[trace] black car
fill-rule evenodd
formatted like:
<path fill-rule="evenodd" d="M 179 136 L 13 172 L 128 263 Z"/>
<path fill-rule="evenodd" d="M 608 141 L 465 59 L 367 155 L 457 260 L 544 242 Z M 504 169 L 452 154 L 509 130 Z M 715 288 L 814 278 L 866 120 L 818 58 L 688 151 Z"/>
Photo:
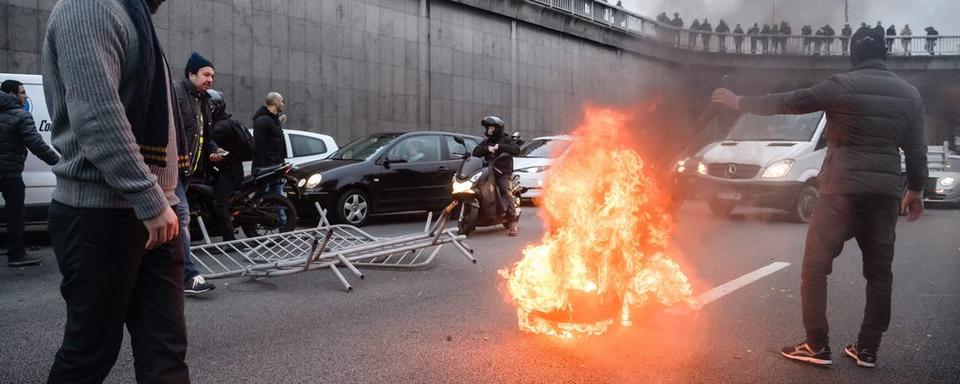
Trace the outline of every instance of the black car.
<path fill-rule="evenodd" d="M 420 131 L 416 132 L 394 132 L 373 134 L 356 139 L 341 147 L 326 159 L 301 165 L 292 173 L 297 177 L 302 196 L 294 201 L 298 211 L 305 215 L 317 215 L 313 202 L 318 202 L 328 213 L 329 218 L 337 222 L 359 226 L 365 225 L 371 214 L 442 209 L 451 201 L 452 179 L 463 155 L 472 151 L 474 147 L 482 141 L 481 137 L 443 132 Z M 454 140 L 457 136 L 462 137 L 466 145 L 459 144 Z"/>

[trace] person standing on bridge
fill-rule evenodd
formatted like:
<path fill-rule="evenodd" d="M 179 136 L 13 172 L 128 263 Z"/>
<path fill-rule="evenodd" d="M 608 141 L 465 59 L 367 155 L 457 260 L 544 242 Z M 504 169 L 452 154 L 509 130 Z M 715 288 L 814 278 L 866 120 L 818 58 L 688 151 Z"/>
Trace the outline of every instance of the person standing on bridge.
<path fill-rule="evenodd" d="M 726 22 L 721 18 L 716 29 L 718 41 L 719 51 L 725 53 L 727 50 L 727 44 L 726 46 L 727 39 L 730 29 Z"/>
<path fill-rule="evenodd" d="M 699 19 L 695 19 L 690 26 L 688 33 L 688 49 L 695 49 L 701 27 Z"/>
<path fill-rule="evenodd" d="M 771 30 L 770 26 L 765 24 L 762 28 L 760 32 L 760 38 L 762 49 L 762 54 L 769 54 L 769 42 L 770 38 Z"/>
<path fill-rule="evenodd" d="M 927 36 L 925 46 L 925 48 L 930 55 L 935 55 L 935 49 L 937 42 L 937 37 L 939 33 L 933 26 L 929 26 L 925 28 L 925 30 Z"/>
<path fill-rule="evenodd" d="M 807 55 L 811 54 L 811 49 L 812 38 L 811 36 L 813 32 L 811 25 L 804 25 L 801 29 L 801 34 L 803 37 L 803 54 Z"/>
<path fill-rule="evenodd" d="M 886 29 L 887 40 L 886 38 L 887 51 L 888 53 L 892 52 L 893 47 L 895 38 L 897 34 L 896 28 L 894 24 L 892 24 Z"/>
<path fill-rule="evenodd" d="M 790 35 L 792 35 L 792 28 L 788 22 L 783 21 L 780 27 L 781 41 L 780 46 L 781 44 L 781 53 L 786 55 L 787 50 L 787 46 Z"/>
<path fill-rule="evenodd" d="M 674 17 L 671 21 L 671 25 L 676 29 L 672 32 L 675 34 L 676 46 L 678 49 L 681 45 L 681 37 L 680 30 L 684 27 L 684 23 L 683 19 L 679 17 L 679 12 L 674 12 Z"/>
<path fill-rule="evenodd" d="M 712 26 L 706 17 L 701 25 L 701 30 L 703 33 L 701 34 L 703 49 L 705 52 L 709 52 L 709 47 L 712 35 L 713 35 L 713 30 Z"/>
<path fill-rule="evenodd" d="M 900 31 L 901 41 L 902 47 L 905 55 L 910 56 L 911 52 L 912 32 L 908 24 Z"/>
<path fill-rule="evenodd" d="M 836 35 L 835 30 L 829 25 L 825 25 L 823 28 L 823 34 L 825 38 L 825 50 L 824 55 L 832 55 L 832 44 L 834 40 L 834 36 Z"/>
<path fill-rule="evenodd" d="M 757 22 L 754 26 L 749 29 L 747 33 L 750 36 L 751 54 L 756 54 L 757 48 L 758 36 L 756 36 L 760 33 L 760 29 Z"/>
<path fill-rule="evenodd" d="M 744 31 L 741 26 L 742 25 L 737 23 L 733 31 L 735 45 L 735 49 L 737 54 L 742 54 L 743 52 L 742 46 L 744 39 Z"/>
<path fill-rule="evenodd" d="M 856 33 L 851 40 L 852 72 L 832 76 L 810 88 L 758 97 L 741 97 L 726 89 L 715 90 L 712 101 L 742 112 L 762 115 L 797 114 L 825 111 L 827 115 L 827 154 L 818 178 L 819 196 L 807 233 L 801 276 L 802 319 L 806 334 L 806 341 L 782 349 L 781 354 L 787 358 L 820 365 L 832 364 L 826 313 L 827 277 L 832 271 L 833 260 L 840 254 L 846 241 L 855 237 L 862 253 L 863 274 L 867 281 L 864 317 L 856 342 L 847 346 L 844 352 L 863 367 L 875 367 L 882 334 L 888 329 L 891 313 L 892 269 L 898 212 L 905 212 L 910 223 L 918 220 L 923 212 L 922 194 L 927 177 L 927 148 L 924 136 L 924 105 L 917 89 L 887 69 L 883 32 L 874 30 Z M 907 178 L 907 192 L 902 196 L 901 149 L 904 153 Z"/>
<path fill-rule="evenodd" d="M 0 192 L 5 202 L 8 266 L 16 267 L 39 264 L 42 260 L 38 257 L 27 255 L 23 242 L 25 207 L 25 187 L 22 176 L 28 150 L 49 165 L 55 165 L 60 159 L 59 155 L 45 143 L 36 128 L 32 116 L 24 107 L 27 101 L 27 93 L 22 83 L 15 80 L 4 80 L 0 86 Z"/>
<path fill-rule="evenodd" d="M 849 41 L 852 35 L 852 30 L 849 24 L 845 24 L 841 31 L 842 55 L 849 55 Z"/>
<path fill-rule="evenodd" d="M 770 38 L 771 42 L 771 52 L 774 54 L 778 54 L 780 49 L 780 38 L 779 34 L 780 34 L 779 26 L 775 23 L 770 27 L 770 34 L 773 36 Z"/>

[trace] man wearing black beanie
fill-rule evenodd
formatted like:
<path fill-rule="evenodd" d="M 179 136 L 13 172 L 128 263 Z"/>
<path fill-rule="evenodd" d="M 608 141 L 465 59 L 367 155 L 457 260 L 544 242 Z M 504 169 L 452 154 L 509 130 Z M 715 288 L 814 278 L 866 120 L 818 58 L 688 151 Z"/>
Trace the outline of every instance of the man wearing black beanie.
<path fill-rule="evenodd" d="M 781 354 L 787 358 L 819 365 L 832 364 L 826 313 L 827 277 L 831 272 L 833 259 L 839 255 L 846 241 L 855 237 L 863 255 L 863 273 L 867 281 L 865 313 L 857 341 L 845 347 L 845 353 L 863 367 L 875 367 L 882 334 L 888 329 L 891 314 L 892 264 L 898 210 L 906 213 L 910 222 L 916 221 L 923 213 L 922 191 L 928 174 L 924 133 L 924 107 L 917 89 L 886 68 L 885 36 L 882 30 L 862 29 L 851 38 L 851 59 L 854 69 L 848 73 L 835 75 L 810 88 L 758 97 L 741 97 L 722 87 L 714 92 L 712 100 L 735 110 L 762 115 L 807 113 L 825 111 L 827 115 L 827 154 L 818 178 L 819 196 L 808 230 L 801 274 L 802 318 L 806 333 L 805 342 L 782 349 Z M 900 149 L 905 153 L 908 191 L 901 195 Z"/>
<path fill-rule="evenodd" d="M 188 59 L 184 69 L 184 77 L 175 88 L 181 118 L 186 150 L 186 155 L 178 160 L 188 169 L 180 178 L 176 192 L 181 201 L 177 211 L 184 243 L 185 292 L 192 295 L 209 291 L 215 288 L 213 284 L 206 282 L 194 265 L 190 251 L 189 220 L 190 216 L 188 203 L 186 197 L 186 189 L 192 178 L 202 181 L 208 177 L 209 162 L 217 162 L 222 159 L 215 144 L 211 139 L 212 123 L 209 90 L 212 86 L 215 74 L 213 64 L 195 51 Z"/>

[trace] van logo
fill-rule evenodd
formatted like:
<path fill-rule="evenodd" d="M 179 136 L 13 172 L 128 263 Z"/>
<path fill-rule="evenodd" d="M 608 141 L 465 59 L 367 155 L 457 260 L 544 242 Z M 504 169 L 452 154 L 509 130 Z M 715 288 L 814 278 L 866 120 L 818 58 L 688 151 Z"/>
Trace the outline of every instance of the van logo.
<path fill-rule="evenodd" d="M 725 175 L 729 178 L 734 178 L 737 172 L 737 168 L 735 164 L 728 164 Z"/>
<path fill-rule="evenodd" d="M 32 101 L 29 96 L 28 96 L 25 101 L 23 107 L 27 112 L 31 112 L 32 114 Z"/>

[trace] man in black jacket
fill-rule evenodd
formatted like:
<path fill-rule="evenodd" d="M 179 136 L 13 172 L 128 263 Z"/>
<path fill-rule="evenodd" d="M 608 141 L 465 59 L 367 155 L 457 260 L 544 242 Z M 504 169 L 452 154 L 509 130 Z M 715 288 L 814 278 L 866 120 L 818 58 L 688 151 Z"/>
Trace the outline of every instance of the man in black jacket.
<path fill-rule="evenodd" d="M 195 51 L 187 61 L 184 70 L 185 78 L 174 87 L 181 119 L 184 140 L 180 144 L 185 146 L 185 156 L 178 161 L 185 162 L 188 170 L 180 177 L 176 192 L 181 202 L 176 208 L 184 243 L 185 292 L 192 295 L 206 292 L 216 288 L 213 284 L 206 282 L 195 266 L 190 253 L 189 221 L 190 217 L 186 191 L 192 179 L 203 183 L 209 176 L 210 162 L 219 162 L 221 158 L 210 136 L 212 125 L 210 114 L 210 97 L 207 92 L 212 87 L 215 74 L 213 64 Z"/>
<path fill-rule="evenodd" d="M 508 155 L 494 162 L 495 177 L 500 199 L 500 204 L 510 222 L 508 236 L 517 236 L 517 226 L 516 207 L 513 199 L 510 195 L 510 183 L 513 173 L 513 156 L 519 155 L 520 150 L 512 138 L 504 133 L 504 121 L 496 116 L 487 116 L 480 122 L 484 128 L 487 139 L 480 143 L 473 151 L 474 156 L 492 159 L 504 154 Z M 496 217 L 495 211 L 487 211 L 486 216 Z M 496 210 L 497 206 L 490 204 L 487 209 Z"/>
<path fill-rule="evenodd" d="M 714 91 L 713 100 L 739 111 L 763 115 L 782 114 L 801 114 L 819 111 L 827 112 L 827 153 L 818 179 L 820 196 L 808 230 L 801 274 L 801 288 L 803 323 L 806 330 L 806 342 L 784 348 L 781 353 L 788 358 L 816 364 L 832 364 L 826 313 L 827 277 L 831 272 L 833 259 L 839 255 L 846 241 L 855 237 L 863 255 L 863 274 L 867 281 L 865 312 L 857 342 L 846 347 L 844 352 L 864 367 L 874 367 L 882 335 L 889 325 L 891 312 L 892 266 L 898 211 L 906 212 L 909 221 L 916 221 L 923 213 L 922 193 L 927 177 L 927 148 L 924 138 L 924 106 L 917 89 L 887 69 L 883 31 L 871 30 L 856 33 L 851 40 L 852 72 L 833 76 L 810 88 L 759 97 L 741 97 L 725 89 Z M 905 153 L 908 188 L 907 196 L 900 196 L 901 176 L 900 149 Z"/>
<path fill-rule="evenodd" d="M 7 80 L 2 83 L 0 95 L 0 192 L 4 198 L 7 227 L 7 249 L 8 265 L 13 267 L 39 264 L 41 258 L 26 255 L 23 244 L 25 187 L 22 177 L 27 149 L 52 167 L 61 158 L 42 139 L 35 126 L 31 114 L 23 108 L 27 93 L 19 81 Z"/>
<path fill-rule="evenodd" d="M 254 138 L 254 158 L 252 164 L 254 176 L 262 168 L 283 164 L 286 156 L 286 149 L 280 116 L 284 112 L 285 101 L 282 95 L 276 92 L 269 92 L 265 98 L 265 105 L 260 107 L 254 116 L 253 122 Z M 283 183 L 279 182 L 268 186 L 267 192 L 283 196 Z M 285 211 L 281 209 L 280 215 L 281 223 L 285 223 L 286 218 Z"/>
<path fill-rule="evenodd" d="M 214 90 L 207 91 L 211 96 L 211 115 L 213 123 L 212 138 L 219 148 L 225 150 L 223 159 L 216 164 L 216 170 L 213 206 L 215 219 L 218 225 L 223 241 L 231 241 L 235 240 L 234 230 L 229 202 L 230 198 L 242 181 L 244 176 L 243 172 L 242 159 L 238 157 L 242 151 L 240 147 L 240 138 L 236 137 L 236 129 L 245 129 L 226 112 L 226 103 L 221 92 Z"/>

